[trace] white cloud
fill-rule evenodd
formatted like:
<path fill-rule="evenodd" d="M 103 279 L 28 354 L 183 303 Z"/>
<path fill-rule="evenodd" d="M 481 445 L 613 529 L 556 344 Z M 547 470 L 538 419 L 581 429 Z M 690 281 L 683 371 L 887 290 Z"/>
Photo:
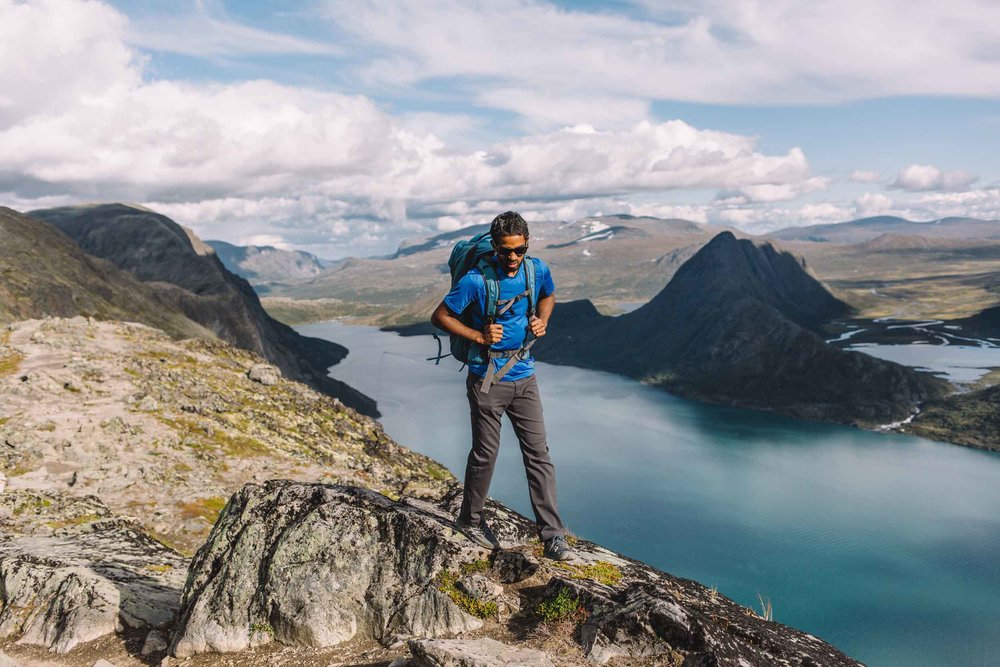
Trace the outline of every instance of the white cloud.
<path fill-rule="evenodd" d="M 896 179 L 889 187 L 894 189 L 898 189 L 916 192 L 929 191 L 950 191 L 963 190 L 978 180 L 978 175 L 961 170 L 945 172 L 932 165 L 924 165 L 912 164 L 900 171 Z"/>
<path fill-rule="evenodd" d="M 867 170 L 856 169 L 852 171 L 849 177 L 851 181 L 861 183 L 870 183 L 879 181 L 881 177 L 880 172 Z"/>
<path fill-rule="evenodd" d="M 692 127 L 682 121 L 638 122 L 612 131 L 583 125 L 513 138 L 477 150 L 455 151 L 435 136 L 412 129 L 365 97 L 298 88 L 267 81 L 209 84 L 143 80 L 142 62 L 123 46 L 127 25 L 119 14 L 90 2 L 94 27 L 74 70 L 82 81 L 102 82 L 33 114 L 32 81 L 60 81 L 67 63 L 39 56 L 28 71 L 0 60 L 0 76 L 9 83 L 10 107 L 22 110 L 0 134 L 0 185 L 22 200 L 46 196 L 142 201 L 209 237 L 243 238 L 281 230 L 286 243 L 340 243 L 342 254 L 350 243 L 393 244 L 393 238 L 434 227 L 434 217 L 451 216 L 465 224 L 489 203 L 495 210 L 522 201 L 527 209 L 563 215 L 588 208 L 587 199 L 687 188 L 752 188 L 788 192 L 813 188 L 806 157 L 797 147 L 780 156 L 760 153 L 753 138 Z M 36 2 L 30 24 L 39 42 L 51 45 L 64 28 L 58 20 L 46 21 L 46 12 L 59 15 L 65 2 Z M 19 5 L 2 7 L 7 12 L 22 11 Z"/>
<path fill-rule="evenodd" d="M 294 36 L 271 32 L 211 16 L 201 7 L 196 13 L 181 17 L 170 15 L 150 17 L 133 23 L 127 34 L 128 43 L 147 50 L 175 53 L 190 56 L 234 56 L 256 54 L 342 55 L 344 51 L 333 44 L 303 39 Z"/>
<path fill-rule="evenodd" d="M 995 56 L 996 35 L 1000 33 L 1000 12 L 976 0 L 955 0 L 949 3 L 914 3 L 907 0 L 749 3 L 742 0 L 720 0 L 713 2 L 649 2 L 643 19 L 603 10 L 570 10 L 541 0 L 326 0 L 331 23 L 347 39 L 379 54 L 361 69 L 365 81 L 396 89 L 429 81 L 452 80 L 464 84 L 460 92 L 495 101 L 495 90 L 530 91 L 522 105 L 515 95 L 505 105 L 540 121 L 558 116 L 560 124 L 579 123 L 577 105 L 570 105 L 565 116 L 559 116 L 559 99 L 578 99 L 584 90 L 596 100 L 616 99 L 628 101 L 657 99 L 729 104 L 827 103 L 868 98 L 907 95 L 996 96 L 1000 91 L 1000 61 Z"/>
<path fill-rule="evenodd" d="M 284 240 L 281 236 L 273 234 L 256 234 L 242 237 L 236 241 L 236 245 L 261 246 L 269 246 L 285 250 L 289 249 L 289 245 Z"/>
<path fill-rule="evenodd" d="M 64 110 L 91 96 L 102 96 L 111 91 L 136 85 L 139 81 L 138 56 L 124 44 L 122 37 L 127 23 L 125 16 L 103 3 L 66 0 L 48 0 L 37 2 L 17 2 L 13 0 L 0 0 L 0 132 L 27 117 Z"/>
<path fill-rule="evenodd" d="M 992 187 L 983 189 L 954 193 L 939 193 L 923 195 L 916 203 L 926 209 L 933 218 L 953 217 L 973 217 L 983 219 L 996 220 L 1000 219 L 1000 187 Z"/>
<path fill-rule="evenodd" d="M 854 204 L 854 210 L 855 216 L 859 218 L 870 217 L 884 214 L 892 210 L 894 206 L 894 201 L 889 197 L 883 194 L 877 193 L 866 193 L 855 199 Z"/>

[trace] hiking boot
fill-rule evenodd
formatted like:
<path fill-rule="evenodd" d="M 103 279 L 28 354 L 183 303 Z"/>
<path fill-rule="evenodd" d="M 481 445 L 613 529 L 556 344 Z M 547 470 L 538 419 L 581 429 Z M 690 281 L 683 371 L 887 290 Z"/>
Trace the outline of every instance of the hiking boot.
<path fill-rule="evenodd" d="M 569 546 L 564 536 L 558 535 L 544 541 L 543 555 L 547 558 L 558 561 L 566 561 L 576 559 L 577 555 Z"/>
<path fill-rule="evenodd" d="M 485 520 L 481 520 L 480 525 L 476 526 L 472 526 L 459 519 L 455 521 L 455 526 L 468 537 L 471 541 L 484 548 L 491 550 L 500 549 L 500 545 L 495 535 Z"/>

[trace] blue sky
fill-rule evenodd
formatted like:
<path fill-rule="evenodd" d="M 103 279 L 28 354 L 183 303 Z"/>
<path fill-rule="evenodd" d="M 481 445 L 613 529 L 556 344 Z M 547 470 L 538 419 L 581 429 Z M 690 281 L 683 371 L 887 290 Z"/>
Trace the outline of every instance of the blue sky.
<path fill-rule="evenodd" d="M 951 215 L 1000 217 L 1000 4 L 970 0 L 939 3 L 884 0 L 825 2 L 686 1 L 578 2 L 439 0 L 272 2 L 165 2 L 56 0 L 0 1 L 0 202 L 20 210 L 90 200 L 134 200 L 166 213 L 204 237 L 304 249 L 329 258 L 392 251 L 401 239 L 487 221 L 499 211 L 516 207 L 530 219 L 569 219 L 619 211 L 734 225 L 752 233 L 879 214 L 928 220 Z"/>

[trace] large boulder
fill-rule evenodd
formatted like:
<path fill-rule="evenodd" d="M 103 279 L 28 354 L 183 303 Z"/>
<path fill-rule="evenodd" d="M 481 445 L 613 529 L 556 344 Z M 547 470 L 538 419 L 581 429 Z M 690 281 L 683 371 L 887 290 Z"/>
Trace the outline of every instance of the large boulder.
<path fill-rule="evenodd" d="M 181 618 L 170 651 L 180 658 L 199 653 L 237 651 L 274 640 L 293 645 L 325 648 L 358 637 L 389 641 L 396 637 L 431 637 L 479 628 L 483 622 L 461 609 L 435 581 L 443 569 L 459 560 L 476 558 L 466 539 L 449 528 L 449 517 L 429 510 L 422 502 L 396 503 L 378 493 L 353 487 L 273 481 L 261 485 L 249 484 L 231 498 L 207 541 L 194 558 L 183 597 Z"/>

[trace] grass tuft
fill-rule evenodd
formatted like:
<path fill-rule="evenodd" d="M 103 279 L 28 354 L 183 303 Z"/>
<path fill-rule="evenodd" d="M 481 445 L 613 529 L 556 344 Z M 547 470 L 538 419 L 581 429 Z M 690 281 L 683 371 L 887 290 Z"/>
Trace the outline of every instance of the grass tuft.
<path fill-rule="evenodd" d="M 437 577 L 437 589 L 446 594 L 455 604 L 468 613 L 479 618 L 498 617 L 499 611 L 496 602 L 477 600 L 459 590 L 456 585 L 457 579 L 454 574 L 446 570 L 442 570 Z"/>
<path fill-rule="evenodd" d="M 550 599 L 544 600 L 537 605 L 536 611 L 544 623 L 553 623 L 561 621 L 581 612 L 582 608 L 579 602 L 579 598 L 571 597 L 567 588 L 561 588 L 557 595 Z"/>

